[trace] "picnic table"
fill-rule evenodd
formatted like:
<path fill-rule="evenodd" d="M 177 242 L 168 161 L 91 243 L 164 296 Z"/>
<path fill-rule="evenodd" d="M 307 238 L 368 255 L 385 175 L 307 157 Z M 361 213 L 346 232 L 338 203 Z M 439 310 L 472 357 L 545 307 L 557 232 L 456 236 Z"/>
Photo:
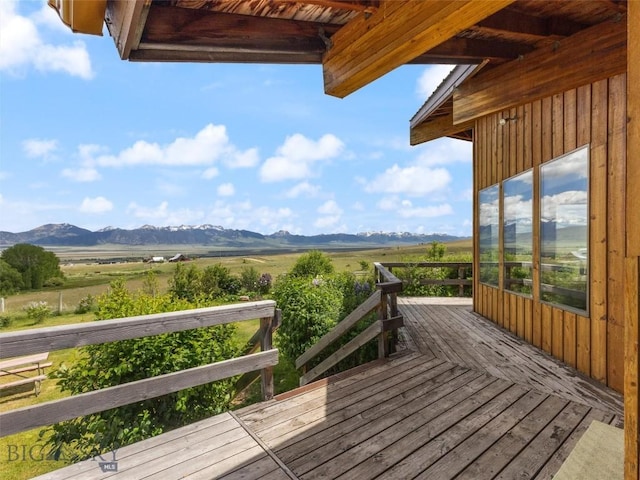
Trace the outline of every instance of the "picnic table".
<path fill-rule="evenodd" d="M 44 372 L 44 368 L 52 366 L 52 362 L 48 361 L 49 351 L 44 353 L 12 358 L 4 361 L 0 361 L 0 390 L 5 390 L 24 385 L 33 384 L 34 391 L 36 396 L 40 393 L 41 382 L 47 378 Z M 2 383 L 3 377 L 8 377 L 10 381 Z"/>

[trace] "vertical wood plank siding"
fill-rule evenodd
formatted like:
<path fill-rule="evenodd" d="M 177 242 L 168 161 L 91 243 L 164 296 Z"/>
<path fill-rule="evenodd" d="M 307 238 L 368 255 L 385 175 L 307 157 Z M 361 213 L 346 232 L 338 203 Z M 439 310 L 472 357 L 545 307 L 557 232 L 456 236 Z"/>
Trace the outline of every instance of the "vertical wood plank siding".
<path fill-rule="evenodd" d="M 625 218 L 624 214 L 626 158 L 625 124 L 626 120 L 626 73 L 478 119 L 474 133 L 474 187 L 477 199 L 478 191 L 532 168 L 534 179 L 534 198 L 539 199 L 539 165 L 586 145 L 590 146 L 589 211 L 590 218 L 589 247 L 590 260 L 589 313 L 583 315 L 538 302 L 540 271 L 534 261 L 533 276 L 533 298 L 528 298 L 475 282 L 474 307 L 477 312 L 588 375 L 619 391 L 623 391 L 624 371 L 624 328 Z M 533 223 L 533 258 L 539 258 L 540 229 L 537 221 Z M 540 205 L 534 201 L 534 220 L 540 217 Z M 477 202 L 474 217 L 477 237 L 478 214 Z M 514 119 L 504 125 L 500 125 L 500 119 Z M 477 263 L 478 255 L 476 244 L 475 257 Z"/>

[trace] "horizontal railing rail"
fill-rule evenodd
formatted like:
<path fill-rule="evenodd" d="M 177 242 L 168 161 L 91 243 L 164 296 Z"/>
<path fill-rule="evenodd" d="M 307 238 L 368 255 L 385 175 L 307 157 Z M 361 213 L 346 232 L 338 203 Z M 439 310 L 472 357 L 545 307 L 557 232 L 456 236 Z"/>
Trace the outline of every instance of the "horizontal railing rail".
<path fill-rule="evenodd" d="M 397 339 L 397 329 L 403 326 L 403 317 L 399 314 L 397 306 L 397 294 L 402 291 L 402 282 L 380 263 L 374 263 L 378 281 L 375 291 L 359 306 L 316 343 L 295 360 L 295 366 L 304 372 L 300 379 L 300 386 L 305 385 L 319 377 L 328 370 L 372 340 L 378 337 L 378 357 L 383 358 L 387 356 L 394 350 Z M 314 367 L 307 371 L 307 366 L 309 362 L 318 356 L 328 347 L 340 339 L 358 323 L 373 311 L 377 311 L 378 315 L 376 321 Z"/>
<path fill-rule="evenodd" d="M 0 334 L 0 359 L 16 356 L 137 338 L 256 319 L 260 319 L 260 337 L 261 352 L 140 380 L 35 405 L 0 413 L 0 437 L 102 411 L 238 375 L 257 370 L 262 371 L 262 390 L 264 399 L 273 398 L 273 367 L 278 364 L 278 350 L 272 347 L 272 335 L 280 317 L 274 301 L 260 301 L 233 305 L 229 305 L 93 322 L 89 323 L 40 328 Z"/>
<path fill-rule="evenodd" d="M 467 274 L 467 272 L 472 272 L 473 266 L 473 262 L 384 262 L 380 264 L 391 272 L 393 268 L 444 268 L 457 269 L 458 278 L 436 279 L 423 278 L 418 281 L 422 285 L 458 286 L 458 296 L 464 296 L 466 287 L 474 285 L 471 277 L 471 273 Z"/>

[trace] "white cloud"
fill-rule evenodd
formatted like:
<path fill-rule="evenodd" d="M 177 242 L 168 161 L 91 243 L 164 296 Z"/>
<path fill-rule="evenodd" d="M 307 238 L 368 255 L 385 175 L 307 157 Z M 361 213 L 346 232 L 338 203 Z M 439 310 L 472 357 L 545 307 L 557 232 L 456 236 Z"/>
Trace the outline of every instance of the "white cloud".
<path fill-rule="evenodd" d="M 93 168 L 66 168 L 61 173 L 62 176 L 70 179 L 77 182 L 92 182 L 100 179 L 102 177 L 97 170 Z"/>
<path fill-rule="evenodd" d="M 443 168 L 433 168 L 418 166 L 411 166 L 402 168 L 396 164 L 369 182 L 365 186 L 365 191 L 372 193 L 381 193 L 404 194 L 414 196 L 418 196 L 443 190 L 451 182 L 451 176 L 447 170 Z"/>
<path fill-rule="evenodd" d="M 267 159 L 260 169 L 260 177 L 263 182 L 303 179 L 313 175 L 313 165 L 317 162 L 329 160 L 339 155 L 344 149 L 344 143 L 338 138 L 331 134 L 326 134 L 317 141 L 313 141 L 300 134 L 295 134 L 286 138 L 284 143 L 276 150 L 276 155 Z"/>
<path fill-rule="evenodd" d="M 27 157 L 32 158 L 50 158 L 53 152 L 58 148 L 58 144 L 57 140 L 28 139 L 22 142 L 23 149 Z"/>
<path fill-rule="evenodd" d="M 220 174 L 218 168 L 214 167 L 210 167 L 203 172 L 201 176 L 205 179 L 211 179 L 216 177 Z"/>
<path fill-rule="evenodd" d="M 318 213 L 326 215 L 340 215 L 344 212 L 334 200 L 328 200 L 317 209 Z"/>
<path fill-rule="evenodd" d="M 456 66 L 452 65 L 434 65 L 426 68 L 417 81 L 416 92 L 420 99 L 424 101 L 431 95 L 451 71 Z"/>
<path fill-rule="evenodd" d="M 341 220 L 343 211 L 334 200 L 329 200 L 318 207 L 317 212 L 322 215 L 314 222 L 314 226 L 320 229 L 324 229 L 336 226 Z"/>
<path fill-rule="evenodd" d="M 319 193 L 321 189 L 320 186 L 311 184 L 305 181 L 300 183 L 296 185 L 290 189 L 285 193 L 285 197 L 290 198 L 297 198 L 301 196 L 305 196 L 311 198 L 316 197 Z"/>
<path fill-rule="evenodd" d="M 146 207 L 139 205 L 135 202 L 131 202 L 126 209 L 126 213 L 132 215 L 137 218 L 150 219 L 159 219 L 166 218 L 168 214 L 168 207 L 169 205 L 167 201 L 163 201 L 156 207 Z"/>
<path fill-rule="evenodd" d="M 420 147 L 421 151 L 417 159 L 416 163 L 422 166 L 429 167 L 441 165 L 449 165 L 455 163 L 466 163 L 471 164 L 473 156 L 472 147 L 472 143 L 467 141 L 445 138 L 424 144 Z"/>
<path fill-rule="evenodd" d="M 236 167 L 245 167 L 257 164 L 257 150 L 251 149 L 244 152 L 239 151 L 230 142 L 224 125 L 218 125 L 208 124 L 193 137 L 179 137 L 169 144 L 164 146 L 142 140 L 137 141 L 131 146 L 114 155 L 101 155 L 85 159 L 90 166 L 113 167 L 126 167 L 155 165 L 170 166 L 205 166 L 210 165 L 219 160 L 223 160 L 226 164 Z"/>
<path fill-rule="evenodd" d="M 113 210 L 113 203 L 107 199 L 101 196 L 93 198 L 85 197 L 80 207 L 80 211 L 84 213 L 88 213 L 97 214 L 107 212 Z"/>
<path fill-rule="evenodd" d="M 256 207 L 249 201 L 230 203 L 221 200 L 217 200 L 207 213 L 206 218 L 207 223 L 223 224 L 226 228 L 245 229 L 258 232 L 264 232 L 271 233 L 283 229 L 292 230 L 288 223 L 294 216 L 293 212 L 289 207 L 279 208 L 264 206 Z"/>
<path fill-rule="evenodd" d="M 411 200 L 403 199 L 397 196 L 391 196 L 387 197 L 383 197 L 377 204 L 378 208 L 385 211 L 393 211 L 398 216 L 402 218 L 430 218 L 453 214 L 454 212 L 452 208 L 448 203 L 432 206 L 414 206 Z"/>
<path fill-rule="evenodd" d="M 39 33 L 36 23 L 42 27 L 47 27 L 49 23 L 40 11 L 32 18 L 19 15 L 16 10 L 17 2 L 4 0 L 0 4 L 0 71 L 16 74 L 22 74 L 31 67 L 42 72 L 62 72 L 85 79 L 90 79 L 94 76 L 88 52 L 83 41 L 76 41 L 69 45 L 56 45 L 44 42 Z"/>
<path fill-rule="evenodd" d="M 257 148 L 252 148 L 242 152 L 236 152 L 224 163 L 231 168 L 248 168 L 256 166 L 259 162 L 259 156 Z"/>
<path fill-rule="evenodd" d="M 219 196 L 233 196 L 235 193 L 235 188 L 233 184 L 229 183 L 226 183 L 219 185 L 217 189 L 217 192 Z"/>
<path fill-rule="evenodd" d="M 318 218 L 314 223 L 315 228 L 323 229 L 333 227 L 340 222 L 341 216 L 339 215 L 333 215 L 331 216 L 325 216 Z"/>

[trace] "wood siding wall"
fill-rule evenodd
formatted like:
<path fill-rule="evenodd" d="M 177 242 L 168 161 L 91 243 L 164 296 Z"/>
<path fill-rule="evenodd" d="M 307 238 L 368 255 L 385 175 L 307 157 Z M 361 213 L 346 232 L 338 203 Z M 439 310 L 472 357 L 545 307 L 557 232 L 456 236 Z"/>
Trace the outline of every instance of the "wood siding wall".
<path fill-rule="evenodd" d="M 585 145 L 590 146 L 589 210 L 590 214 L 589 249 L 590 282 L 589 287 L 589 312 L 586 316 L 539 302 L 539 269 L 534 265 L 533 277 L 534 291 L 531 299 L 479 283 L 476 276 L 474 287 L 474 307 L 477 312 L 593 378 L 619 391 L 623 390 L 625 240 L 626 102 L 626 73 L 478 119 L 474 131 L 474 183 L 475 199 L 480 190 L 532 168 L 534 177 L 534 200 L 539 198 L 539 168 L 541 164 Z M 534 264 L 539 255 L 539 202 L 534 201 Z M 478 238 L 478 210 L 476 201 L 475 238 Z M 501 118 L 518 118 L 503 125 L 498 124 Z M 474 271 L 479 272 L 476 246 Z M 503 273 L 500 268 L 500 281 L 502 285 Z"/>

